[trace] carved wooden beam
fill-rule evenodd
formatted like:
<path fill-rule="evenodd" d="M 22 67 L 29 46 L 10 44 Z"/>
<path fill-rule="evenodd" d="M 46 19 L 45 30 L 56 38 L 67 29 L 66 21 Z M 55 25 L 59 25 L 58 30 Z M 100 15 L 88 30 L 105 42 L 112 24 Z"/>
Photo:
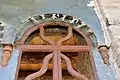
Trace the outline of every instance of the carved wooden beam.
<path fill-rule="evenodd" d="M 109 65 L 109 57 L 108 50 L 109 52 L 109 47 L 105 45 L 102 45 L 98 47 L 98 49 L 105 64 L 108 65 Z"/>
<path fill-rule="evenodd" d="M 8 65 L 8 61 L 10 60 L 12 51 L 13 51 L 13 45 L 9 44 L 5 44 L 3 48 L 3 49 L 2 59 L 1 66 L 4 67 Z"/>

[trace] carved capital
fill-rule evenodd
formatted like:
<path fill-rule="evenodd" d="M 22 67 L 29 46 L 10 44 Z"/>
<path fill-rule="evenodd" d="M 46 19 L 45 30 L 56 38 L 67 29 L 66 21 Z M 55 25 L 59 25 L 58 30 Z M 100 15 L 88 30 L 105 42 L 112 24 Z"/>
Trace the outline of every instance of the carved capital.
<path fill-rule="evenodd" d="M 4 67 L 8 65 L 8 61 L 10 60 L 12 51 L 13 51 L 13 46 L 11 45 L 5 44 L 7 45 L 4 45 L 3 49 L 2 60 L 1 65 Z"/>
<path fill-rule="evenodd" d="M 98 47 L 98 49 L 105 64 L 108 65 L 109 65 L 109 54 L 108 53 L 109 49 L 106 45 L 102 45 Z"/>

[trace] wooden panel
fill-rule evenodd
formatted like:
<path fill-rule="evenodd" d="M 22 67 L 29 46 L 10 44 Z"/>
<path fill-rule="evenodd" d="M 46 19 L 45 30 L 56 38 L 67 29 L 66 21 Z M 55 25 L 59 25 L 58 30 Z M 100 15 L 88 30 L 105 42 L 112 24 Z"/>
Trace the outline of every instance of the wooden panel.
<path fill-rule="evenodd" d="M 92 64 L 90 57 L 91 57 L 90 53 L 81 53 L 83 52 L 79 53 L 81 52 L 78 53 L 77 66 L 76 65 L 78 72 L 79 72 L 85 75 L 90 79 L 88 80 L 96 80 L 94 78 L 94 74 Z"/>

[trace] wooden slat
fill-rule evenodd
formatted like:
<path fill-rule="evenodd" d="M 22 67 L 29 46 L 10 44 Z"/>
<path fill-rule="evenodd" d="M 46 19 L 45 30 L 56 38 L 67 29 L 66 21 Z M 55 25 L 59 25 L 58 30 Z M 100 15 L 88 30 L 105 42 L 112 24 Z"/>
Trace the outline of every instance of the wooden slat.
<path fill-rule="evenodd" d="M 27 71 L 32 70 L 32 71 L 36 70 L 40 70 L 42 66 L 42 63 L 35 64 L 31 63 L 21 63 L 20 66 L 20 70 Z M 61 64 L 62 70 L 66 70 L 66 64 L 61 63 L 63 64 Z M 53 68 L 53 64 L 49 64 L 48 67 L 49 70 L 52 70 Z M 77 67 L 76 66 L 75 62 L 73 65 L 72 63 L 73 68 Z"/>
<path fill-rule="evenodd" d="M 50 45 L 18 45 L 17 47 L 24 52 L 52 52 L 53 51 L 53 47 Z M 76 46 L 67 45 L 63 45 L 59 47 L 60 51 L 63 52 L 88 52 L 90 50 L 90 46 L 85 45 L 87 46 L 74 45 Z"/>

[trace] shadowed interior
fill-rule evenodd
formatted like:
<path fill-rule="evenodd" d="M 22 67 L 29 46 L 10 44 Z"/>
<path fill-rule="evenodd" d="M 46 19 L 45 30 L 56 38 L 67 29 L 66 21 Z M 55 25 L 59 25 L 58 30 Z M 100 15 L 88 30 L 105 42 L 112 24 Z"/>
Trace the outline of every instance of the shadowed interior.
<path fill-rule="evenodd" d="M 42 64 L 42 62 L 44 58 L 48 53 L 49 55 L 49 52 L 23 52 L 22 55 L 20 63 L 20 67 L 19 71 L 18 80 L 24 80 L 24 78 L 28 75 L 37 71 L 41 68 Z M 95 80 L 94 78 L 94 74 L 91 58 L 91 56 L 89 52 L 66 52 L 62 53 L 64 54 L 68 57 L 69 57 L 72 63 L 73 68 L 77 71 L 85 75 L 90 79 L 88 80 Z M 45 28 L 45 32 L 44 33 L 47 38 L 54 41 L 55 42 L 56 42 L 60 39 L 64 37 L 68 34 L 67 28 L 64 27 L 59 25 L 54 25 L 52 26 L 48 26 Z M 36 45 L 47 45 L 50 44 L 42 40 L 40 36 L 39 35 L 39 30 L 37 30 L 33 32 L 28 38 L 25 43 L 25 44 Z M 73 30 L 73 34 L 72 38 L 67 41 L 63 42 L 62 45 L 87 45 L 86 41 L 83 38 L 83 37 Z M 48 71 L 42 76 L 34 80 L 52 80 L 52 72 L 53 68 L 52 59 L 49 63 Z M 75 78 L 71 76 L 68 72 L 66 68 L 66 64 L 64 60 L 61 61 L 62 70 L 63 80 L 74 80 Z"/>

